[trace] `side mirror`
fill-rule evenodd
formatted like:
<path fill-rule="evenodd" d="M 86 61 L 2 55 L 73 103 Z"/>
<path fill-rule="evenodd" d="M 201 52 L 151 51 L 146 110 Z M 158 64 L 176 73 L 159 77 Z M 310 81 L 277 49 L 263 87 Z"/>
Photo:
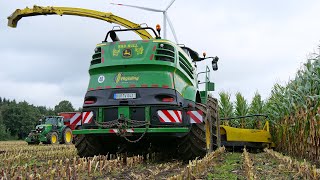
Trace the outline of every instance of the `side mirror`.
<path fill-rule="evenodd" d="M 207 85 L 208 91 L 214 91 L 215 89 L 215 84 L 212 82 L 207 82 Z"/>
<path fill-rule="evenodd" d="M 213 58 L 212 63 L 212 67 L 213 71 L 217 71 L 218 69 L 218 63 L 217 63 L 219 59 L 217 56 Z"/>

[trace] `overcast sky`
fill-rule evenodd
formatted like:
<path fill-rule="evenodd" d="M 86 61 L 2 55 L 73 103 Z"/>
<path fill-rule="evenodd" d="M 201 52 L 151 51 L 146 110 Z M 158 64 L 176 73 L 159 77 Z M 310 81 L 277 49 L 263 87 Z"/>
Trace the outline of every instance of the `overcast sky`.
<path fill-rule="evenodd" d="M 283 83 L 294 77 L 296 71 L 305 60 L 308 53 L 318 51 L 317 47 L 320 39 L 320 1 L 316 0 L 303 1 L 299 0 L 270 0 L 266 1 L 248 0 L 206 1 L 176 0 L 168 12 L 177 34 L 180 43 L 187 45 L 200 53 L 204 51 L 210 56 L 219 56 L 219 71 L 213 73 L 211 78 L 216 84 L 216 93 L 225 90 L 233 94 L 239 90 L 249 101 L 257 90 L 263 97 L 267 98 L 274 83 L 279 82 Z M 109 5 L 111 2 L 145 6 L 153 8 L 164 8 L 171 0 L 152 1 L 142 0 L 125 0 L 121 1 L 97 0 L 93 1 L 83 0 L 30 0 L 26 1 L 14 0 L 7 1 L 0 0 L 0 96 L 20 101 L 25 100 L 33 104 L 52 107 L 62 100 L 69 100 L 76 108 L 81 107 L 88 83 L 88 68 L 95 45 L 103 40 L 107 31 L 115 25 L 98 20 L 73 16 L 40 16 L 25 18 L 19 21 L 17 29 L 7 27 L 7 17 L 18 8 L 31 7 L 35 4 L 45 6 L 60 6 L 79 7 L 111 12 L 137 23 L 146 23 L 154 28 L 159 22 L 162 26 L 162 14 Z M 173 41 L 171 33 L 169 37 Z"/>

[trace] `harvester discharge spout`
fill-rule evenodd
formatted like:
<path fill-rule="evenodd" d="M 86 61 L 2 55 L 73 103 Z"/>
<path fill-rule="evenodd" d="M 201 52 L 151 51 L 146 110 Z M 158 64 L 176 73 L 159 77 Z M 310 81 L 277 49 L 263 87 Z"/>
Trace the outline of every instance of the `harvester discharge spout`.
<path fill-rule="evenodd" d="M 115 15 L 110 12 L 103 12 L 92 10 L 80 8 L 62 7 L 47 6 L 49 7 L 36 6 L 36 5 L 32 8 L 18 9 L 14 12 L 8 18 L 8 26 L 12 27 L 13 28 L 17 27 L 19 20 L 25 17 L 35 16 L 42 15 L 70 15 L 86 17 L 97 19 L 109 22 L 110 23 L 114 23 L 123 26 L 127 28 L 137 28 L 141 27 L 140 25 Z M 138 34 L 142 39 L 153 39 L 153 38 L 148 32 L 148 31 L 142 29 L 138 29 L 134 31 L 134 32 Z"/>

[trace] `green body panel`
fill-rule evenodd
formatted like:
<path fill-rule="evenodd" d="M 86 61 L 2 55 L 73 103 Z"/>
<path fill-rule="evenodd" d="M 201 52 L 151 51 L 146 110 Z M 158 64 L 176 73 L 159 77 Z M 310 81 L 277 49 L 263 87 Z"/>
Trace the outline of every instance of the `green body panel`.
<path fill-rule="evenodd" d="M 150 122 L 151 119 L 150 114 L 150 106 L 146 106 L 148 107 L 145 107 L 145 113 L 146 117 L 145 118 L 146 122 Z"/>
<path fill-rule="evenodd" d="M 98 113 L 98 120 L 97 118 L 98 122 L 102 122 L 103 120 L 103 109 L 101 108 L 99 108 Z"/>
<path fill-rule="evenodd" d="M 144 133 L 145 131 L 148 133 L 188 133 L 190 129 L 186 127 L 182 127 L 168 128 L 158 127 L 160 128 L 134 128 L 134 133 Z M 114 134 L 114 133 L 110 131 L 113 129 L 83 129 L 81 130 L 74 130 L 71 132 L 75 135 L 82 134 Z"/>
<path fill-rule="evenodd" d="M 118 118 L 120 118 L 121 114 L 125 117 L 124 118 L 128 119 L 130 116 L 129 107 L 127 106 L 121 106 L 123 107 L 119 107 L 118 110 Z"/>
<path fill-rule="evenodd" d="M 101 52 L 96 52 L 94 56 L 100 53 L 101 58 L 103 58 L 102 63 L 95 64 L 91 65 L 89 70 L 90 80 L 88 90 L 93 90 L 109 88 L 151 87 L 159 87 L 175 89 L 185 98 L 194 101 L 197 89 L 197 84 L 195 68 L 190 59 L 181 48 L 167 40 L 148 40 L 146 41 L 134 41 L 112 42 L 99 44 L 98 47 L 101 48 Z M 167 61 L 155 60 L 159 46 L 161 43 L 171 45 L 174 49 L 175 58 L 174 62 Z M 123 55 L 129 48 L 131 52 L 131 57 L 126 57 Z M 182 68 L 187 65 L 189 68 Z"/>
<path fill-rule="evenodd" d="M 196 102 L 196 95 L 198 91 L 198 84 L 196 68 L 192 60 L 183 49 L 170 41 L 161 39 L 155 40 L 126 41 L 108 42 L 98 44 L 92 59 L 90 68 L 89 69 L 90 79 L 88 91 L 93 91 L 102 89 L 117 88 L 137 88 L 141 87 L 146 88 L 168 88 L 176 90 L 184 99 Z M 151 120 L 150 106 L 145 106 L 145 119 L 146 125 L 142 128 L 134 128 L 134 133 L 188 133 L 190 130 L 190 126 L 180 127 L 155 127 L 149 128 L 149 124 Z M 73 130 L 73 134 L 112 134 L 114 129 L 104 128 L 100 127 L 92 130 L 89 126 L 88 129 L 81 129 Z M 118 106 L 118 118 L 122 117 L 128 120 L 130 126 L 130 106 Z M 116 107 L 98 107 L 96 118 L 97 122 L 102 122 L 108 114 L 104 113 L 104 109 Z M 161 57 L 171 56 L 171 60 L 158 59 Z M 163 48 L 164 46 L 173 47 L 173 49 Z M 163 53 L 163 51 L 169 53 L 169 55 Z M 127 127 L 121 127 L 122 131 Z M 205 93 L 201 95 L 207 95 L 207 91 Z M 205 97 L 202 101 L 206 101 Z M 208 78 L 208 73 L 205 77 Z M 170 56 L 171 53 L 175 54 Z"/>
<path fill-rule="evenodd" d="M 195 101 L 196 97 L 197 87 L 197 81 L 196 70 L 190 59 L 186 58 L 187 57 L 188 57 L 183 50 L 179 47 L 177 47 L 178 51 L 179 49 L 181 50 L 177 53 L 176 62 L 176 69 L 174 75 L 174 79 L 175 89 L 186 99 L 193 101 Z M 192 69 L 185 68 L 184 69 L 186 63 Z"/>

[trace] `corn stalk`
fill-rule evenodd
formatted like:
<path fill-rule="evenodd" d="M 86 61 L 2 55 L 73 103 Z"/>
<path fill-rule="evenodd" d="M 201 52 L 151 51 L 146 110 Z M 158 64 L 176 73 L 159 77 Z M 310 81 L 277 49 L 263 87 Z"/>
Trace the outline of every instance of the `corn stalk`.
<path fill-rule="evenodd" d="M 220 92 L 219 95 L 219 117 L 222 118 L 229 118 L 234 116 L 233 109 L 233 104 L 230 99 L 230 94 L 226 92 Z M 230 122 L 226 121 L 221 122 L 225 125 L 229 125 L 229 123 Z"/>
<path fill-rule="evenodd" d="M 167 179 L 171 180 L 181 180 L 188 179 L 188 180 L 197 178 L 197 177 L 202 175 L 206 173 L 208 170 L 208 169 L 212 167 L 214 163 L 214 159 L 226 151 L 224 147 L 221 147 L 219 148 L 213 152 L 206 155 L 204 158 L 200 159 L 196 159 L 192 161 L 190 161 L 188 166 L 183 169 L 180 174 L 176 175 Z"/>
<path fill-rule="evenodd" d="M 249 107 L 247 102 L 240 92 L 239 92 L 237 93 L 236 93 L 235 110 L 234 112 L 235 116 L 244 116 L 248 115 L 248 113 Z M 240 120 L 240 126 L 241 128 L 245 128 L 246 124 L 245 119 L 243 118 L 241 119 Z"/>
<path fill-rule="evenodd" d="M 244 159 L 243 164 L 247 178 L 247 179 L 252 180 L 257 179 L 255 174 L 254 173 L 254 169 L 252 160 L 250 158 L 249 154 L 246 149 L 245 147 L 243 150 L 243 157 Z"/>

